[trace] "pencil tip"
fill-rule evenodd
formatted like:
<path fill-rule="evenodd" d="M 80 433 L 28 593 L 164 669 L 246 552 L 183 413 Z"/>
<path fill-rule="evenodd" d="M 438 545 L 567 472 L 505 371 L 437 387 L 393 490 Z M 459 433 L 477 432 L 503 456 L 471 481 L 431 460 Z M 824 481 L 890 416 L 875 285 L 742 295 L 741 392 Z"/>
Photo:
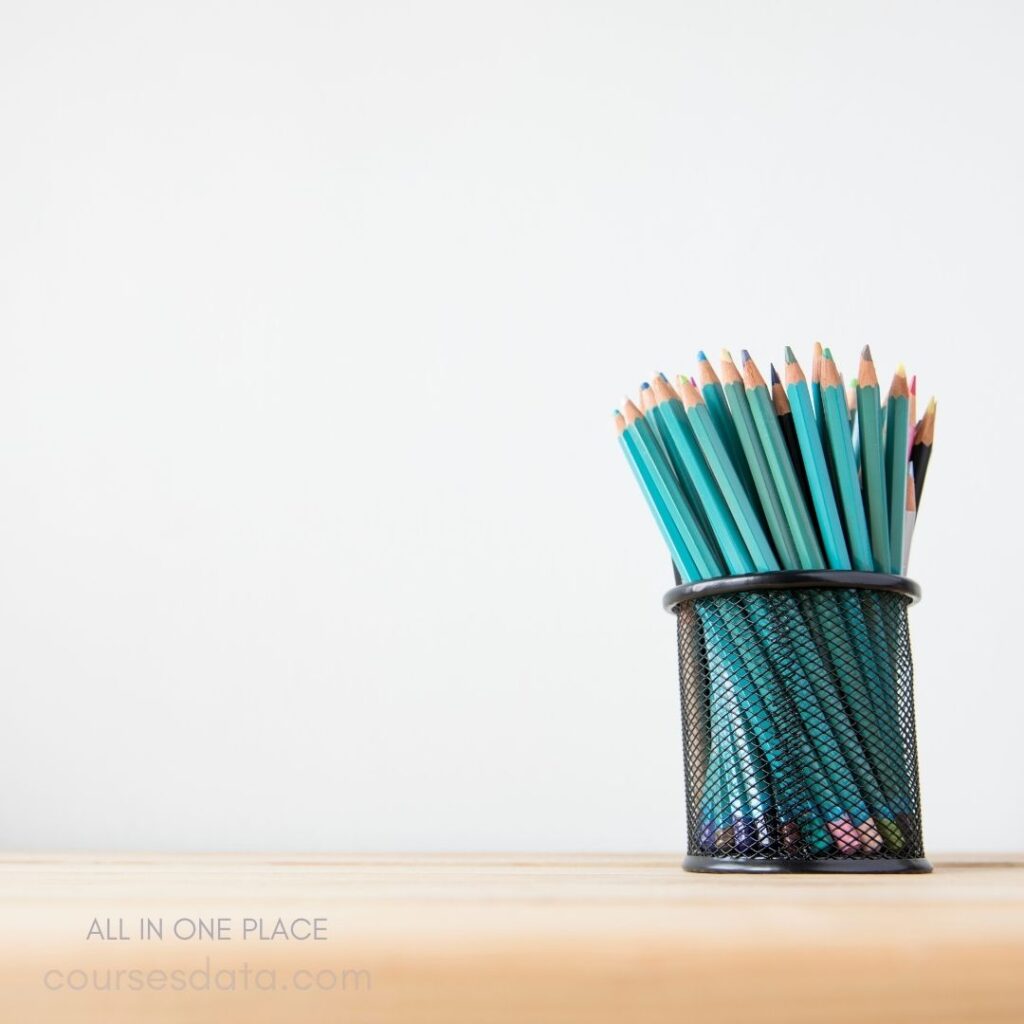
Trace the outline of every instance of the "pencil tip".
<path fill-rule="evenodd" d="M 822 356 L 823 358 L 831 361 L 833 358 L 830 348 L 825 347 L 822 351 Z"/>
<path fill-rule="evenodd" d="M 703 362 L 708 360 L 704 351 L 704 350 L 699 350 L 697 354 L 697 360 Z"/>
<path fill-rule="evenodd" d="M 862 350 L 861 355 L 862 359 L 872 361 L 872 354 L 869 345 L 865 345 Z"/>
<path fill-rule="evenodd" d="M 770 377 L 772 385 L 779 384 L 781 383 L 781 380 L 774 365 L 775 364 L 770 364 Z"/>
<path fill-rule="evenodd" d="M 785 360 L 786 364 L 790 364 L 795 363 L 796 359 L 792 349 L 790 346 L 785 346 Z"/>
<path fill-rule="evenodd" d="M 614 408 L 616 409 L 613 409 L 613 417 L 617 417 L 621 416 L 621 412 L 618 408 Z"/>
<path fill-rule="evenodd" d="M 646 390 L 650 388 L 650 383 L 645 381 L 641 383 L 640 388 L 641 391 Z"/>
<path fill-rule="evenodd" d="M 822 356 L 823 352 L 822 344 L 816 340 L 813 347 L 813 351 L 815 356 Z"/>
<path fill-rule="evenodd" d="M 742 348 L 741 353 L 741 360 L 744 365 L 751 360 L 751 357 L 748 350 Z"/>
<path fill-rule="evenodd" d="M 721 359 L 730 363 L 732 363 L 733 359 L 728 349 L 722 348 L 721 351 Z"/>
<path fill-rule="evenodd" d="M 668 380 L 667 376 L 662 372 L 658 372 L 657 377 L 661 380 L 667 382 Z"/>
<path fill-rule="evenodd" d="M 909 387 L 910 393 L 916 395 L 917 383 L 916 373 L 911 379 Z"/>
<path fill-rule="evenodd" d="M 905 366 L 902 362 L 898 364 L 896 371 L 896 375 L 905 378 L 906 376 L 906 371 Z"/>

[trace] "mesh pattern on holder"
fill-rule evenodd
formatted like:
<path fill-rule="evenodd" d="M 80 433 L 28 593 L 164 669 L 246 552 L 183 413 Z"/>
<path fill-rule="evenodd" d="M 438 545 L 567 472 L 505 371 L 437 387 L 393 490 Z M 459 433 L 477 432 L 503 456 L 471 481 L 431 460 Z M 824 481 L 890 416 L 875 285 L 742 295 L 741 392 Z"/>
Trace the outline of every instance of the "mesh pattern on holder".
<path fill-rule="evenodd" d="M 879 861 L 923 858 L 913 700 L 913 672 L 907 620 L 908 595 L 887 590 L 812 587 L 738 592 L 689 599 L 677 605 L 689 857 L 766 863 L 773 861 Z"/>

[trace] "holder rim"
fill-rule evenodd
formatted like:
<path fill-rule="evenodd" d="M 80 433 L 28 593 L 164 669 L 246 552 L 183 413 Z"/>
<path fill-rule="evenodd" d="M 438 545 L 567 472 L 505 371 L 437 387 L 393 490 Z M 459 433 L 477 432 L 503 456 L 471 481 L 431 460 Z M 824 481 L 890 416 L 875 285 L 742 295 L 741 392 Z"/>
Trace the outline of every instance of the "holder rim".
<path fill-rule="evenodd" d="M 663 607 L 671 614 L 681 604 L 705 598 L 743 592 L 788 589 L 860 589 L 901 594 L 915 604 L 921 599 L 921 587 L 908 577 L 891 574 L 855 571 L 823 570 L 795 570 L 722 577 L 679 585 L 669 590 L 663 597 Z"/>

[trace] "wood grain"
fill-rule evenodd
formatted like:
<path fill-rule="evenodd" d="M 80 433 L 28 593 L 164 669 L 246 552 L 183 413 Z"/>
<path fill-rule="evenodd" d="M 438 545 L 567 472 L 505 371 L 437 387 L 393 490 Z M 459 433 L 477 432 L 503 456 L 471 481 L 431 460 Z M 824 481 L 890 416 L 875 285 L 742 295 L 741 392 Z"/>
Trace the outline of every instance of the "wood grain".
<path fill-rule="evenodd" d="M 933 876 L 714 877 L 682 873 L 676 855 L 624 855 L 23 855 L 0 856 L 0 1020 L 7 1022 L 193 1022 L 207 1024 L 294 1022 L 373 1024 L 590 1021 L 755 1022 L 762 1024 L 1017 1022 L 1024 1020 L 1024 865 L 1018 858 L 938 858 Z M 235 991 L 130 991 L 127 971 L 200 971 L 209 956 L 211 973 L 234 971 Z M 327 942 L 241 942 L 236 922 L 257 917 L 326 917 Z M 164 942 L 86 940 L 91 919 L 124 919 L 130 931 L 140 916 L 165 919 Z M 229 917 L 236 928 L 230 941 L 178 941 L 166 932 L 172 920 Z M 120 991 L 48 990 L 43 978 L 79 981 L 76 970 L 122 987 Z M 334 990 L 297 991 L 294 983 L 323 969 L 332 972 Z M 276 991 L 257 991 L 252 972 L 273 970 Z M 242 964 L 250 965 L 249 988 L 241 990 Z"/>

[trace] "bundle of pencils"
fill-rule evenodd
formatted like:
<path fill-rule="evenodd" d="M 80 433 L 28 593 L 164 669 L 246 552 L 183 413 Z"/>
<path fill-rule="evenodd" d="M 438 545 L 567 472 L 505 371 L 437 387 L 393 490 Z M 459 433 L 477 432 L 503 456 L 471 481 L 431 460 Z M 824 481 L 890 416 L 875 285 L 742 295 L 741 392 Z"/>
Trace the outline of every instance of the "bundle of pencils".
<path fill-rule="evenodd" d="M 728 352 L 723 352 L 720 377 L 701 351 L 696 378 L 679 375 L 675 388 L 663 374 L 641 385 L 638 404 L 628 398 L 614 415 L 619 440 L 683 581 L 691 583 L 724 577 L 791 570 L 839 570 L 904 575 L 934 437 L 935 399 L 915 427 L 916 385 L 899 366 L 883 403 L 870 348 L 863 349 L 857 378 L 847 390 L 830 350 L 815 346 L 810 386 L 791 348 L 786 349 L 782 376 L 771 366 L 769 385 L 746 350 L 738 369 Z M 883 741 L 895 708 L 890 642 L 875 594 L 837 590 L 812 601 L 795 590 L 769 607 L 764 594 L 745 594 L 744 613 L 762 639 L 761 645 L 733 635 L 713 607 L 699 607 L 712 685 L 723 691 L 709 694 L 708 755 L 703 766 L 701 845 L 743 852 L 778 845 L 851 854 L 901 850 L 911 801 L 900 748 Z M 768 641 L 780 620 L 800 654 L 780 660 Z M 799 720 L 783 756 L 782 721 Z M 716 716 L 714 708 L 726 705 L 741 712 Z M 785 683 L 781 693 L 764 682 L 769 678 Z"/>

